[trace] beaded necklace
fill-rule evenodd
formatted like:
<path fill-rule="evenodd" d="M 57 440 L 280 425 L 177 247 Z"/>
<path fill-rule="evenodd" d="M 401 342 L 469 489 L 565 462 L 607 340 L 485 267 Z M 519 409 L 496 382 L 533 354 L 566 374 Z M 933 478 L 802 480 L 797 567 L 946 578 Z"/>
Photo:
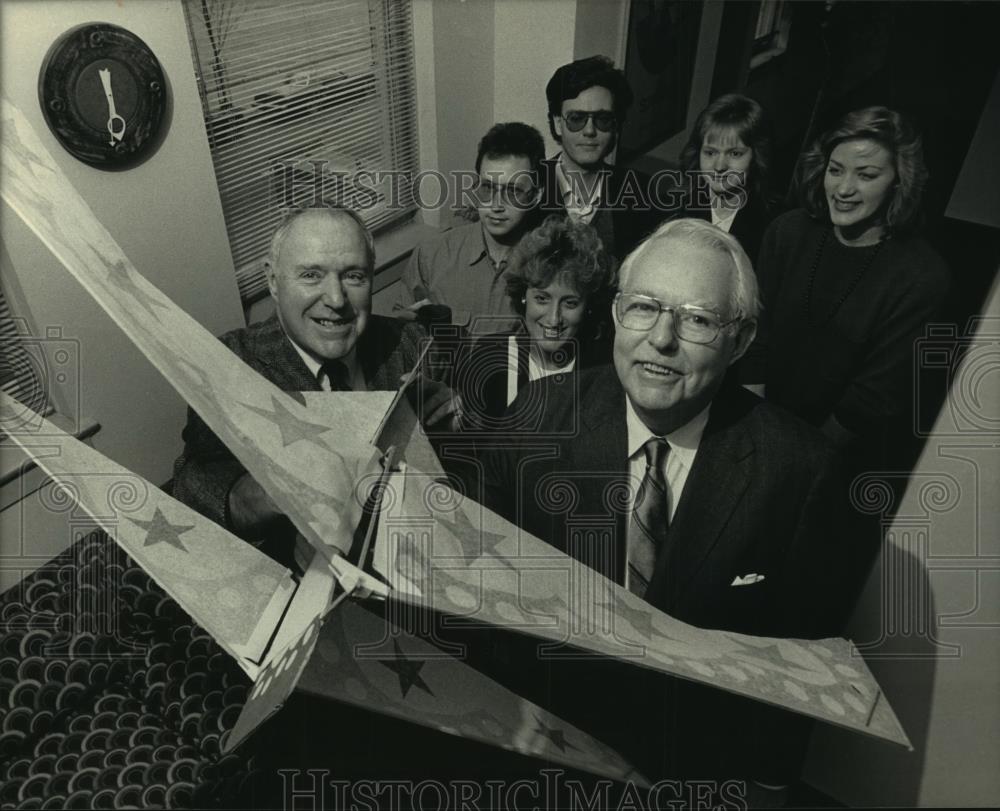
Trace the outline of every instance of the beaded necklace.
<path fill-rule="evenodd" d="M 812 263 L 804 300 L 804 310 L 807 322 L 811 326 L 819 326 L 830 321 L 853 292 L 878 255 L 885 240 L 880 240 L 874 247 L 851 281 L 846 290 L 834 304 L 825 318 L 819 321 L 814 321 L 811 311 L 811 301 L 814 284 L 820 261 L 832 228 L 824 230 L 817 247 Z"/>

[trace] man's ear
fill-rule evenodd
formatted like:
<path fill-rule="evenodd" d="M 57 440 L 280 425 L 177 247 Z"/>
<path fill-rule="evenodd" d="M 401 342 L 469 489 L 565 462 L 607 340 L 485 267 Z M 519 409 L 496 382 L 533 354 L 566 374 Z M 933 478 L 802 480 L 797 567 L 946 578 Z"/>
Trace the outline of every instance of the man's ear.
<path fill-rule="evenodd" d="M 276 272 L 270 260 L 265 260 L 264 265 L 264 272 L 269 292 L 273 298 L 277 298 L 277 293 Z"/>
<path fill-rule="evenodd" d="M 551 116 L 552 126 L 556 135 L 556 140 L 561 143 L 561 139 L 563 135 L 563 121 L 561 116 Z"/>
<path fill-rule="evenodd" d="M 736 338 L 736 343 L 734 352 L 729 362 L 730 365 L 736 362 L 745 354 L 755 337 L 757 329 L 757 324 L 756 320 L 749 320 L 741 322 Z"/>

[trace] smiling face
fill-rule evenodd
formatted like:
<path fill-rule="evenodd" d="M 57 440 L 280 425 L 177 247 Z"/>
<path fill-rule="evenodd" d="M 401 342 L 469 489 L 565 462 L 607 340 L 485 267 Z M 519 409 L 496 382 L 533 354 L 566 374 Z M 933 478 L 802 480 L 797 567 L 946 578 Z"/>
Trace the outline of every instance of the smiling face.
<path fill-rule="evenodd" d="M 824 189 L 832 222 L 839 236 L 846 241 L 865 242 L 877 240 L 884 229 L 884 213 L 891 199 L 897 176 L 892 153 L 874 139 L 861 138 L 842 142 L 834 148 L 829 158 L 824 178 Z"/>
<path fill-rule="evenodd" d="M 343 358 L 354 349 L 358 336 L 364 332 L 371 306 L 371 276 L 365 242 L 358 225 L 346 216 L 317 211 L 302 214 L 291 223 L 272 265 L 267 268 L 268 287 L 275 302 L 279 321 L 288 337 L 319 361 Z"/>
<path fill-rule="evenodd" d="M 675 332 L 673 314 L 662 311 L 653 327 L 647 331 L 630 330 L 618 324 L 614 344 L 614 362 L 618 375 L 637 414 L 654 433 L 664 435 L 687 423 L 710 403 L 723 379 L 727 368 L 743 354 L 753 337 L 754 329 L 749 323 L 723 328 L 712 344 L 698 344 L 680 340 Z M 675 237 L 658 240 L 636 257 L 622 286 L 623 292 L 642 294 L 656 298 L 665 306 L 692 305 L 715 312 L 724 323 L 734 317 L 733 304 L 737 278 L 734 262 L 726 252 Z"/>
<path fill-rule="evenodd" d="M 537 348 L 547 355 L 554 353 L 561 349 L 578 333 L 586 308 L 586 298 L 568 283 L 566 276 L 559 276 L 545 288 L 529 287 L 525 296 L 525 310 L 524 321 L 529 335 L 534 341 Z"/>
<path fill-rule="evenodd" d="M 582 129 L 572 133 L 566 125 L 564 117 L 571 112 L 596 113 L 614 113 L 614 100 L 611 91 L 601 86 L 593 86 L 583 91 L 575 98 L 562 101 L 561 116 L 554 118 L 554 126 L 565 155 L 575 165 L 584 169 L 598 168 L 614 147 L 616 134 L 615 130 L 604 132 L 597 128 L 593 117 L 589 117 Z"/>
<path fill-rule="evenodd" d="M 479 193 L 481 197 L 478 209 L 481 222 L 488 233 L 501 243 L 517 238 L 523 225 L 537 198 L 537 189 L 532 177 L 530 160 L 525 156 L 511 156 L 492 158 L 484 156 L 481 162 L 479 176 Z"/>
<path fill-rule="evenodd" d="M 699 154 L 699 167 L 701 171 L 711 173 L 708 177 L 710 187 L 715 194 L 731 193 L 738 189 L 746 186 L 753 158 L 753 150 L 744 143 L 733 128 L 712 128 L 705 134 Z"/>

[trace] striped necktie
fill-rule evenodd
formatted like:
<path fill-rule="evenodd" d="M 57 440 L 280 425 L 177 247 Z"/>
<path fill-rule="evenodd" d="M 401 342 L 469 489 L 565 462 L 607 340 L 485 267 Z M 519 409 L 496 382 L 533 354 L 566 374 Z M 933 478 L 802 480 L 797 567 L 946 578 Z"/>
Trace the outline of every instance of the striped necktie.
<path fill-rule="evenodd" d="M 669 523 L 668 493 L 664 472 L 664 464 L 670 449 L 667 441 L 661 437 L 652 437 L 643 446 L 646 458 L 645 472 L 637 492 L 628 531 L 628 586 L 630 591 L 643 598 L 654 573 L 657 552 L 662 549 L 665 542 Z"/>

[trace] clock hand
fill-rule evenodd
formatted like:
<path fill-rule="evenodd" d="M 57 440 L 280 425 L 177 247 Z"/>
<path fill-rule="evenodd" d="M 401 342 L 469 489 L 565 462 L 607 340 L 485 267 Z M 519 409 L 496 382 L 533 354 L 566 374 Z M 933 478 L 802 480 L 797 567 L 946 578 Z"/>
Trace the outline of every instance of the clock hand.
<path fill-rule="evenodd" d="M 118 142 L 122 140 L 126 127 L 126 122 L 121 116 L 117 114 L 111 83 L 111 73 L 110 69 L 100 69 L 98 72 L 108 102 L 109 116 L 107 123 L 107 127 L 111 137 L 110 145 L 114 146 Z M 120 123 L 120 127 L 116 126 Z"/>

